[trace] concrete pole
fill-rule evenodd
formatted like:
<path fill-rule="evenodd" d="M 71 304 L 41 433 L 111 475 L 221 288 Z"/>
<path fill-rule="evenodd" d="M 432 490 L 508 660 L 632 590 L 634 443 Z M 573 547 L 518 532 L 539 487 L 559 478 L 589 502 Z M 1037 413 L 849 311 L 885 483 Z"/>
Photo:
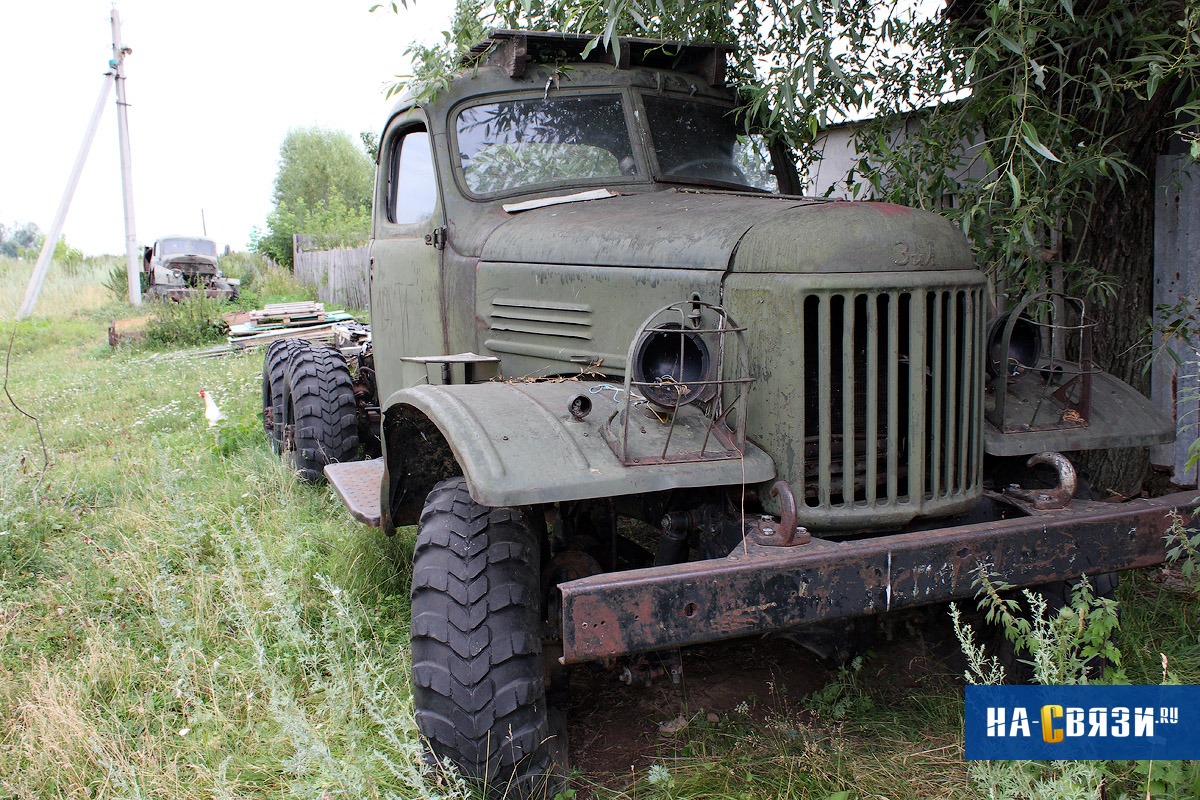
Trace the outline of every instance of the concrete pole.
<path fill-rule="evenodd" d="M 62 228 L 75 190 L 88 156 L 112 83 L 109 73 L 105 73 L 102 86 L 87 129 L 55 217 L 47 234 L 30 282 L 17 313 L 17 320 L 24 319 L 32 312 L 61 234 Z"/>
<path fill-rule="evenodd" d="M 129 135 L 128 131 L 127 104 L 125 93 L 125 77 L 123 64 L 125 56 L 132 52 L 130 48 L 124 46 L 121 39 L 119 14 L 115 6 L 111 13 L 111 20 L 113 36 L 113 59 L 110 64 L 114 71 L 116 95 L 124 209 L 129 301 L 134 305 L 141 305 L 140 273 L 141 269 L 135 227 Z"/>

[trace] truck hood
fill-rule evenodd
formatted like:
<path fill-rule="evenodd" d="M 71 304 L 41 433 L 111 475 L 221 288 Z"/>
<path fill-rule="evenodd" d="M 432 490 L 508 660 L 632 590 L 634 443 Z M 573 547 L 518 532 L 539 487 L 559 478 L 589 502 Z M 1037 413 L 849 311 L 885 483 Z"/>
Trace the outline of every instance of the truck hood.
<path fill-rule="evenodd" d="M 829 201 L 690 190 L 670 190 L 544 207 L 514 214 L 491 233 L 481 252 L 482 260 L 495 262 L 801 273 L 968 269 L 974 268 L 967 241 L 950 222 L 935 214 L 885 203 Z"/>

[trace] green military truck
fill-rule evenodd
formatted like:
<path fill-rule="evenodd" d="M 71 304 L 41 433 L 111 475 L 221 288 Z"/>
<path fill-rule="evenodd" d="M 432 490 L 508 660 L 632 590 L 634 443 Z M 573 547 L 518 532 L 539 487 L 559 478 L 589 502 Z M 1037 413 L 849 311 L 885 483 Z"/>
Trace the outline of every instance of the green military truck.
<path fill-rule="evenodd" d="M 1135 390 L 1096 368 L 1089 353 L 1094 324 L 1081 300 L 1049 294 L 1022 299 L 1004 314 L 990 315 L 988 286 L 960 232 L 938 215 L 887 204 L 807 199 L 787 150 L 737 122 L 735 92 L 725 84 L 727 46 L 624 39 L 607 51 L 581 36 L 496 30 L 472 52 L 458 78 L 430 100 L 402 99 L 388 120 L 380 141 L 371 250 L 371 344 L 350 353 L 288 341 L 271 346 L 264 365 L 264 422 L 276 449 L 308 479 L 325 475 L 357 519 L 390 532 L 418 524 L 412 579 L 412 677 L 417 720 L 432 752 L 497 793 L 536 797 L 554 786 L 567 754 L 561 699 L 573 664 L 600 662 L 629 683 L 678 670 L 679 647 L 970 597 L 980 567 L 1024 587 L 1160 563 L 1168 512 L 1183 496 L 1118 504 L 1090 501 L 1067 453 L 1168 441 L 1174 430 Z"/>

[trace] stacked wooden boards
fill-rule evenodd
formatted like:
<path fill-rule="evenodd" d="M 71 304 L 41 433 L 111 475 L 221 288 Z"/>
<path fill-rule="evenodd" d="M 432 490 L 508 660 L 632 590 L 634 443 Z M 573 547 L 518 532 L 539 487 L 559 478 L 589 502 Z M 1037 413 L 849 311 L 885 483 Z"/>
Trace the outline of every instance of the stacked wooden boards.
<path fill-rule="evenodd" d="M 263 346 L 277 339 L 288 338 L 301 338 L 320 341 L 332 341 L 334 337 L 333 329 L 336 324 L 354 319 L 351 315 L 343 311 L 326 311 L 323 303 L 306 301 L 291 303 L 268 304 L 262 308 L 246 312 L 236 312 L 225 317 L 230 329 L 228 340 L 233 347 L 244 348 Z"/>

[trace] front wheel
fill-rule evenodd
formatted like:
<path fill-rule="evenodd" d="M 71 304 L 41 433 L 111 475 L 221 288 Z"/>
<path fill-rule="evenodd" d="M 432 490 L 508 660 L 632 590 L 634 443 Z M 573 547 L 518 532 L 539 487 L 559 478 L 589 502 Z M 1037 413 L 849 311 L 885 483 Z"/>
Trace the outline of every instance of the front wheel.
<path fill-rule="evenodd" d="M 547 704 L 542 648 L 542 623 L 539 572 L 539 542 L 516 509 L 483 507 L 472 500 L 462 477 L 441 482 L 430 492 L 421 517 L 414 557 L 411 610 L 414 701 L 418 725 L 436 757 L 452 762 L 465 776 L 481 783 L 492 797 L 552 798 L 565 760 L 565 730 Z"/>

